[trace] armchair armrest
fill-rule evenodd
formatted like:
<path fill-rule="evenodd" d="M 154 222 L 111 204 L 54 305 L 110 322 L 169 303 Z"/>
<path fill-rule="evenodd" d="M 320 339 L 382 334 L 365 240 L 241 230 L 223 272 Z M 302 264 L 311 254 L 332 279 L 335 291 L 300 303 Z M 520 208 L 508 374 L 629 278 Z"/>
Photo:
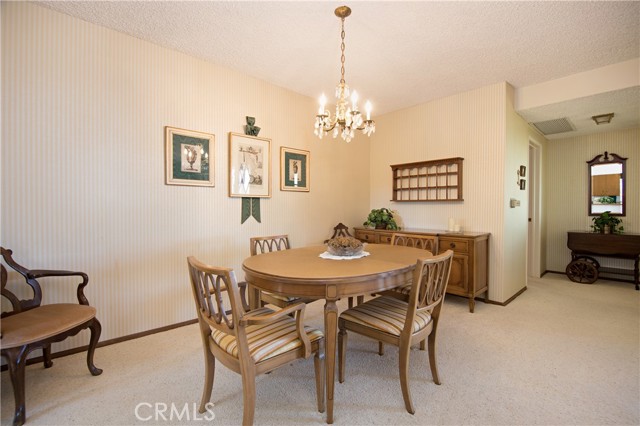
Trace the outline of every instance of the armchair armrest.
<path fill-rule="evenodd" d="M 50 270 L 39 269 L 35 270 L 29 270 L 27 274 L 27 279 L 35 279 L 49 277 L 60 277 L 77 276 L 82 277 L 82 282 L 78 284 L 77 292 L 77 296 L 79 304 L 85 305 L 89 305 L 88 300 L 84 294 L 84 288 L 88 283 L 89 279 L 87 274 L 83 272 L 76 271 L 58 270 Z"/>
<path fill-rule="evenodd" d="M 31 278 L 53 277 L 70 276 L 79 276 L 83 277 L 83 279 L 88 281 L 88 277 L 86 273 L 77 271 L 57 270 L 50 270 L 38 269 L 36 270 L 31 270 L 26 274 Z"/>
<path fill-rule="evenodd" d="M 307 358 L 311 355 L 311 343 L 307 334 L 304 328 L 304 313 L 306 306 L 304 303 L 296 303 L 285 308 L 266 315 L 250 315 L 250 313 L 238 321 L 241 326 L 253 325 L 271 323 L 285 316 L 289 316 L 291 313 L 295 313 L 296 326 L 296 330 L 304 350 L 304 357 Z"/>
<path fill-rule="evenodd" d="M 256 325 L 274 322 L 276 320 L 282 317 L 287 316 L 297 311 L 301 311 L 303 316 L 304 309 L 306 307 L 304 303 L 297 303 L 276 311 L 272 313 L 264 315 L 251 315 L 250 312 L 241 319 L 240 322 L 241 325 Z"/>
<path fill-rule="evenodd" d="M 83 292 L 85 287 L 88 283 L 88 277 L 86 273 L 82 272 L 62 270 L 29 269 L 17 263 L 12 257 L 13 251 L 0 246 L 0 254 L 9 266 L 23 276 L 27 283 L 33 290 L 34 295 L 32 300 L 19 301 L 19 307 L 13 306 L 16 311 L 27 310 L 40 305 L 42 298 L 42 292 L 38 278 L 50 277 L 78 276 L 82 278 L 82 282 L 78 284 L 77 291 L 77 297 L 79 304 L 86 305 L 90 305 Z M 4 288 L 2 294 L 10 299 L 7 295 L 9 291 Z"/>

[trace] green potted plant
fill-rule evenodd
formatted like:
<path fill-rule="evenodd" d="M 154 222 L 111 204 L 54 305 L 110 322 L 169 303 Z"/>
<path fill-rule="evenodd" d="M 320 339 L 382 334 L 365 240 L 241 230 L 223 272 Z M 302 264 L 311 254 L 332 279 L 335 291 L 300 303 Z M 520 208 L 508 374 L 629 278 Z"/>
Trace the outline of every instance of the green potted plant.
<path fill-rule="evenodd" d="M 393 213 L 389 209 L 385 208 L 381 208 L 379 209 L 372 209 L 363 225 L 369 227 L 374 227 L 378 229 L 382 229 L 397 230 L 398 226 L 393 216 Z"/>
<path fill-rule="evenodd" d="M 598 216 L 592 217 L 593 225 L 590 226 L 594 232 L 607 233 L 622 233 L 624 230 L 621 219 L 615 216 L 612 216 L 610 211 L 605 211 Z"/>

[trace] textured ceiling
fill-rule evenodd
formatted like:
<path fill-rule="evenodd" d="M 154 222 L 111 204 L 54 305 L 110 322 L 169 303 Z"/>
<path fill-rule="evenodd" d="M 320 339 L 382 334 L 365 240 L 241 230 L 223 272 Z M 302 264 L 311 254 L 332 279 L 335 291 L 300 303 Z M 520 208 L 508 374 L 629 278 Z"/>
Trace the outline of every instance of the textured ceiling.
<path fill-rule="evenodd" d="M 374 104 L 374 116 L 502 81 L 511 83 L 516 89 L 640 57 L 640 2 L 560 2 L 550 1 L 528 2 L 373 2 L 353 1 L 348 4 L 354 12 L 346 21 L 346 82 Z M 340 23 L 333 10 L 344 3 L 330 2 L 163 1 L 56 2 L 37 2 L 55 10 L 234 69 L 316 99 L 323 91 L 330 98 L 340 77 Z M 524 114 L 527 120 L 548 119 L 571 116 L 574 110 L 593 115 L 615 110 L 618 101 L 625 102 L 632 113 L 638 111 L 637 90 L 630 94 L 605 95 L 537 108 Z"/>

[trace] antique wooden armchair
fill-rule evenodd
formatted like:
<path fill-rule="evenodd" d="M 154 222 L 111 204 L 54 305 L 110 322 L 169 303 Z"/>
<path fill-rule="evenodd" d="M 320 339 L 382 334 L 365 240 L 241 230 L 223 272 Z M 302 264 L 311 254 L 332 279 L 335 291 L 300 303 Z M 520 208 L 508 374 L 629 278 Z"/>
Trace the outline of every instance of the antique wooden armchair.
<path fill-rule="evenodd" d="M 15 403 L 14 426 L 22 425 L 26 419 L 25 396 L 25 369 L 27 356 L 32 350 L 43 349 L 44 368 L 52 367 L 50 343 L 61 341 L 87 328 L 92 331 L 87 356 L 87 364 L 91 374 L 95 376 L 101 374 L 102 370 L 94 366 L 93 357 L 101 332 L 101 326 L 96 317 L 96 309 L 90 306 L 83 292 L 88 282 L 88 276 L 82 272 L 54 270 L 29 270 L 14 261 L 11 250 L 0 247 L 1 254 L 8 266 L 22 275 L 33 292 L 33 299 L 21 300 L 6 288 L 8 277 L 7 269 L 1 264 L 1 294 L 12 304 L 12 311 L 2 313 L 0 340 L 1 355 L 7 362 L 13 388 Z M 76 276 L 83 278 L 77 289 L 77 296 L 79 304 L 61 303 L 42 305 L 42 290 L 38 279 L 46 277 L 65 277 Z"/>
<path fill-rule="evenodd" d="M 290 246 L 288 235 L 276 235 L 274 236 L 256 237 L 250 238 L 250 253 L 253 256 L 274 251 L 289 250 Z M 254 288 L 250 289 L 251 298 L 256 300 L 249 302 L 254 303 L 253 308 L 258 307 L 258 300 L 263 306 L 266 304 L 271 304 L 281 308 L 284 308 L 297 303 L 310 303 L 316 299 L 303 298 L 291 296 L 285 296 L 257 290 Z"/>
<path fill-rule="evenodd" d="M 436 333 L 450 272 L 453 253 L 450 249 L 440 255 L 418 259 L 414 270 L 411 290 L 407 301 L 387 296 L 380 296 L 343 312 L 339 317 L 338 354 L 339 382 L 344 383 L 347 336 L 347 330 L 399 347 L 399 370 L 401 387 L 406 410 L 411 414 L 415 413 L 409 387 L 409 360 L 410 346 L 428 339 L 430 369 L 435 383 L 440 384 L 436 361 Z"/>
<path fill-rule="evenodd" d="M 318 411 L 323 412 L 325 408 L 324 397 L 324 334 L 319 330 L 304 326 L 305 303 L 298 303 L 277 311 L 264 306 L 248 312 L 245 308 L 246 304 L 242 299 L 233 269 L 207 266 L 191 255 L 187 261 L 203 346 L 205 362 L 205 382 L 199 410 L 204 413 L 210 400 L 213 386 L 216 359 L 232 371 L 241 374 L 243 387 L 243 425 L 252 425 L 254 418 L 256 394 L 255 379 L 257 375 L 269 372 L 300 358 L 307 358 L 314 353 L 315 380 Z"/>

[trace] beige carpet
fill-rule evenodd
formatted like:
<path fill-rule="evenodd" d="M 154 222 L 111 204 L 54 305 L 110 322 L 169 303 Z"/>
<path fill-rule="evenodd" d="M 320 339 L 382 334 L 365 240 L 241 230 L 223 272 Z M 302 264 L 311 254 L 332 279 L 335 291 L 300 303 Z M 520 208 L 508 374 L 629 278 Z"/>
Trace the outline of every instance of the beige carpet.
<path fill-rule="evenodd" d="M 530 281 L 528 289 L 507 307 L 478 303 L 474 314 L 468 313 L 466 299 L 448 296 L 439 333 L 439 368 L 442 386 L 434 385 L 430 374 L 426 352 L 413 350 L 411 356 L 411 387 L 417 412 L 411 416 L 404 409 L 397 372 L 397 349 L 388 347 L 384 357 L 378 356 L 376 343 L 352 334 L 349 340 L 346 383 L 336 384 L 335 424 L 350 425 L 640 425 L 640 294 L 629 284 L 601 280 L 592 285 L 573 284 L 561 275 L 548 274 L 544 279 Z M 203 356 L 196 324 L 178 329 L 98 349 L 95 362 L 105 372 L 97 378 L 89 375 L 83 354 L 56 359 L 51 370 L 38 365 L 27 367 L 27 425 L 87 425 L 188 424 L 237 425 L 242 420 L 242 391 L 240 377 L 219 364 L 212 398 L 214 419 L 194 418 L 194 406 L 199 402 L 203 384 Z M 258 379 L 255 423 L 269 425 L 324 424 L 324 416 L 315 410 L 312 360 L 299 362 Z M 2 425 L 10 425 L 14 407 L 8 373 L 2 372 Z M 322 327 L 322 301 L 308 306 L 307 322 Z M 170 411 L 155 419 L 155 405 L 177 408 L 170 421 Z"/>

